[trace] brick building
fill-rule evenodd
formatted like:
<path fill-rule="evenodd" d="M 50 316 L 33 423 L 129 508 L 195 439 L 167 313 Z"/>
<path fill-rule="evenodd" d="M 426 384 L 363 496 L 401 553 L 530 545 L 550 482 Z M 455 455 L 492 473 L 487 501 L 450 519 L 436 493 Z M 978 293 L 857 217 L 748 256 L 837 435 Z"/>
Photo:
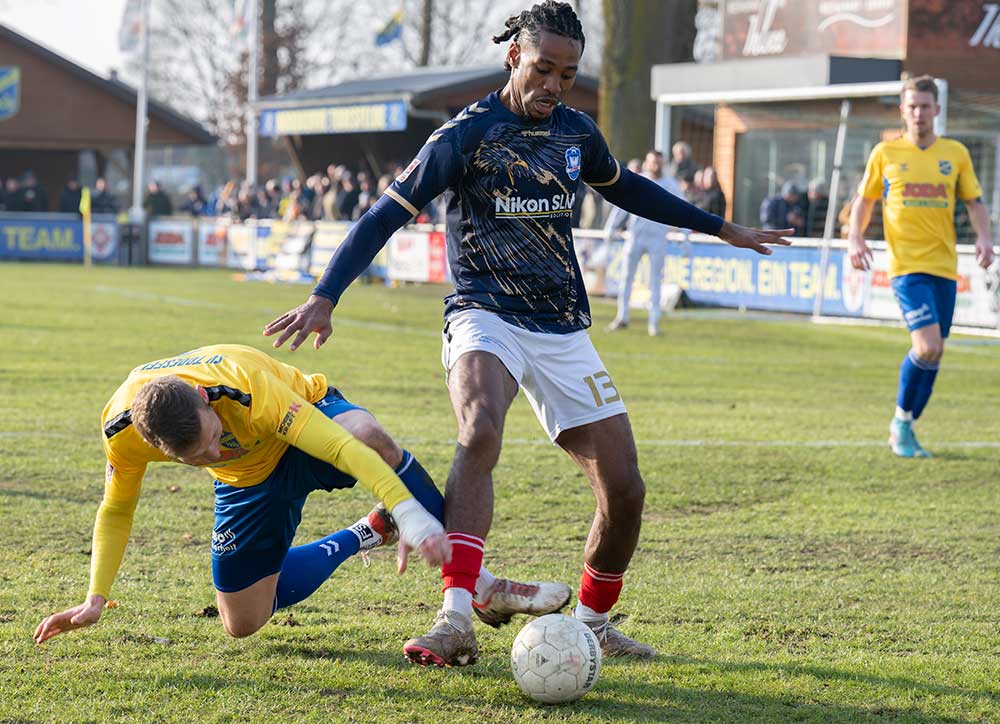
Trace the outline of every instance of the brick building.
<path fill-rule="evenodd" d="M 69 177 L 75 177 L 90 185 L 96 175 L 105 175 L 118 195 L 126 199 L 130 196 L 136 117 L 136 90 L 112 77 L 104 79 L 0 23 L 0 178 L 20 177 L 30 169 L 48 193 L 50 210 L 56 207 L 61 190 Z M 151 99 L 148 105 L 147 141 L 151 148 L 215 144 L 217 139 L 194 121 Z"/>
<path fill-rule="evenodd" d="M 898 107 L 901 76 L 930 74 L 939 80 L 942 108 L 938 131 L 968 145 L 995 221 L 1000 210 L 1000 28 L 1000 2 L 914 0 L 702 0 L 696 56 L 701 62 L 656 66 L 652 73 L 652 95 L 657 104 L 657 145 L 663 149 L 681 138 L 690 142 L 701 165 L 714 164 L 728 202 L 727 216 L 740 223 L 757 224 L 759 203 L 790 179 L 803 188 L 813 179 L 830 179 L 837 132 L 844 99 L 849 100 L 841 188 L 834 210 L 838 211 L 849 199 L 874 144 L 902 132 Z"/>

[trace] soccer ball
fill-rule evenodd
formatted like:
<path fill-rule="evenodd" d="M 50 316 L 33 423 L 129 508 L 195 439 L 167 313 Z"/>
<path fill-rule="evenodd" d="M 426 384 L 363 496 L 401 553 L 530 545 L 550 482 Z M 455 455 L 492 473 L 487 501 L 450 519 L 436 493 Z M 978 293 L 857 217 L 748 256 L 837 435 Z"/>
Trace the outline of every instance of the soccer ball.
<path fill-rule="evenodd" d="M 530 621 L 517 635 L 511 651 L 511 667 L 516 682 L 527 695 L 541 703 L 552 704 L 574 701 L 586 694 L 596 683 L 602 662 L 601 649 L 596 636 L 588 626 L 572 617 L 560 614 L 549 614 Z"/>

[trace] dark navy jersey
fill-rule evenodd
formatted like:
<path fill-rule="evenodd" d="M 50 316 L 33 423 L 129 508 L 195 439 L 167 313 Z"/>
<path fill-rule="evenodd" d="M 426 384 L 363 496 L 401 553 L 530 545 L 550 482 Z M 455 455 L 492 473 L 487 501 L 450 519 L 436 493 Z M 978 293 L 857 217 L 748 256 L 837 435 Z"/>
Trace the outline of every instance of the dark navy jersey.
<path fill-rule="evenodd" d="M 386 193 L 414 215 L 441 193 L 447 193 L 447 233 L 449 261 L 456 288 L 446 299 L 445 316 L 468 307 L 487 310 L 522 328 L 537 332 L 566 333 L 586 328 L 591 324 L 590 308 L 573 246 L 571 213 L 581 182 L 597 187 L 616 183 L 621 171 L 595 122 L 583 113 L 560 104 L 546 121 L 534 121 L 514 115 L 494 93 L 468 107 L 433 133 L 415 158 Z"/>

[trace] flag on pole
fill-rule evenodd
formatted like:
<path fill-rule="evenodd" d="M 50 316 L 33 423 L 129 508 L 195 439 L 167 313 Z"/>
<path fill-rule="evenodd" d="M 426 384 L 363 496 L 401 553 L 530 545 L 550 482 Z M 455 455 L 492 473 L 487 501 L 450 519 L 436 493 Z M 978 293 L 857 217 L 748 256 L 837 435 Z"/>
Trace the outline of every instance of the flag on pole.
<path fill-rule="evenodd" d="M 244 46 L 249 46 L 249 32 L 252 20 L 251 15 L 252 7 L 253 3 L 249 0 L 234 0 L 233 5 L 233 14 L 230 29 L 230 34 L 240 43 Z"/>
<path fill-rule="evenodd" d="M 83 235 L 84 259 L 84 265 L 89 267 L 92 262 L 92 238 L 91 215 L 91 197 L 89 187 L 84 186 L 81 191 L 81 198 L 79 209 L 82 217 Z"/>
<path fill-rule="evenodd" d="M 403 10 L 401 6 L 392 16 L 383 28 L 376 34 L 375 43 L 377 47 L 381 47 L 401 38 L 403 27 Z"/>
<path fill-rule="evenodd" d="M 118 35 L 119 50 L 123 53 L 129 53 L 138 49 L 142 31 L 142 0 L 126 0 Z"/>

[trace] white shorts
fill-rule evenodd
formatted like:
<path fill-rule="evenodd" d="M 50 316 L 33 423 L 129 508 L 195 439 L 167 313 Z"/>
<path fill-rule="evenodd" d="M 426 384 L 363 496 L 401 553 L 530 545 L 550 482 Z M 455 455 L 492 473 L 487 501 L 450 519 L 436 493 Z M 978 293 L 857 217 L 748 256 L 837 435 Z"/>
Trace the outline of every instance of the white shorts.
<path fill-rule="evenodd" d="M 558 334 L 532 332 L 508 323 L 492 313 L 476 309 L 469 309 L 452 314 L 447 320 L 443 337 L 442 363 L 449 372 L 461 355 L 473 351 L 489 352 L 498 358 L 523 390 L 539 421 L 553 442 L 562 431 L 627 412 L 621 396 L 604 366 L 586 331 Z"/>

